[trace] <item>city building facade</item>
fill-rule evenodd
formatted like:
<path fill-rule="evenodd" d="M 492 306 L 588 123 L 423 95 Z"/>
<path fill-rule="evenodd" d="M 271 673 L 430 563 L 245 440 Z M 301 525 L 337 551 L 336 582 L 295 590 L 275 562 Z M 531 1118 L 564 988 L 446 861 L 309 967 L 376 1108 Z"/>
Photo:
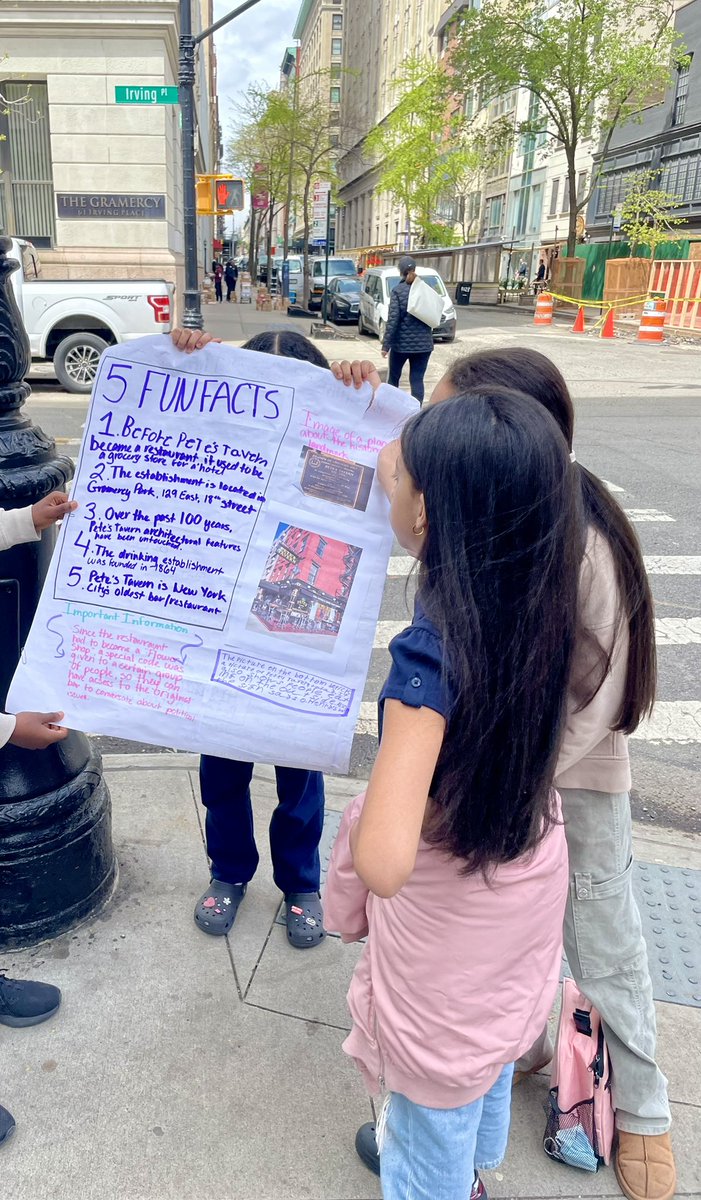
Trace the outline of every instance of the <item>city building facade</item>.
<path fill-rule="evenodd" d="M 30 239 L 39 247 L 43 272 L 47 278 L 164 278 L 181 288 L 183 275 L 182 202 L 179 107 L 170 92 L 169 103 L 133 102 L 158 96 L 161 89 L 178 85 L 178 2 L 169 0 L 66 0 L 59 6 L 49 0 L 24 0 L 23 5 L 0 7 L 0 92 L 4 99 L 0 125 L 0 226 L 4 232 Z M 221 154 L 214 47 L 211 38 L 200 46 L 196 81 L 197 171 L 215 172 Z M 200 218 L 198 248 L 202 269 L 213 252 L 214 218 Z M 213 20 L 213 0 L 193 0 L 193 28 L 202 29 Z"/>
<path fill-rule="evenodd" d="M 343 71 L 346 14 L 344 0 L 302 0 L 293 34 L 299 43 L 296 62 L 296 74 L 306 98 L 313 97 L 329 112 L 329 143 L 335 150 L 340 147 L 340 113 L 345 82 Z M 311 234 L 319 249 L 323 249 L 326 239 L 325 220 Z M 330 222 L 330 250 L 334 249 L 336 241 L 336 214 L 333 210 Z M 298 239 L 304 232 L 299 224 L 294 231 Z M 320 183 L 327 184 L 330 180 L 320 180 Z"/>

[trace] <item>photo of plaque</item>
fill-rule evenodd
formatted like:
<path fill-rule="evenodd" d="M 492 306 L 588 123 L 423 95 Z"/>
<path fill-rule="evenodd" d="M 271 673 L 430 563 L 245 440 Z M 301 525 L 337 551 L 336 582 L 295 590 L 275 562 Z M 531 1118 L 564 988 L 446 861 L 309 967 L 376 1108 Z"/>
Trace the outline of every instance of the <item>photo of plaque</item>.
<path fill-rule="evenodd" d="M 331 455 L 305 446 L 303 451 L 300 484 L 301 490 L 306 495 L 362 511 L 366 509 L 374 475 L 374 468 L 343 458 Z"/>

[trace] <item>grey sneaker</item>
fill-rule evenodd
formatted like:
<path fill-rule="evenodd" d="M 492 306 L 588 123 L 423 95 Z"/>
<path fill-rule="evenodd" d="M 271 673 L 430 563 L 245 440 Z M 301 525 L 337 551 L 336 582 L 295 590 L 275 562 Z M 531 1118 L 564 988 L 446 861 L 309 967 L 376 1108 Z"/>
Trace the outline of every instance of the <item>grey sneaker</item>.
<path fill-rule="evenodd" d="M 24 1027 L 39 1024 L 54 1015 L 60 1006 L 61 998 L 60 990 L 53 985 L 27 980 L 17 980 L 9 979 L 0 971 L 0 1023 L 14 1027 Z"/>

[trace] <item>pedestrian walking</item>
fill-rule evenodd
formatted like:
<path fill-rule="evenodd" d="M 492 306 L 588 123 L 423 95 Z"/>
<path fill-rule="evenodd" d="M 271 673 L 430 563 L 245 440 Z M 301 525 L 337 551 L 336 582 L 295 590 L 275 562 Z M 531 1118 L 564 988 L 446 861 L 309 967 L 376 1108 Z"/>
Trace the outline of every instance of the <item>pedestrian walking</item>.
<path fill-rule="evenodd" d="M 416 276 L 416 264 L 413 258 L 404 255 L 399 262 L 400 281 L 393 289 L 390 300 L 387 323 L 382 344 L 382 354 L 389 357 L 388 382 L 393 386 L 399 386 L 403 369 L 408 359 L 410 372 L 410 389 L 413 396 L 422 404 L 424 397 L 424 378 L 434 345 L 432 331 L 426 324 L 408 312 L 409 292 Z"/>
<path fill-rule="evenodd" d="M 367 791 L 345 810 L 332 856 L 325 898 L 328 923 L 348 941 L 368 937 L 348 994 L 354 1024 L 344 1047 L 359 1065 L 371 1092 L 388 1091 L 380 1122 L 382 1193 L 387 1200 L 454 1200 L 485 1196 L 478 1170 L 496 1168 L 504 1156 L 508 1134 L 513 1063 L 543 1025 L 557 990 L 568 873 L 565 838 L 552 781 L 565 712 L 564 703 L 576 626 L 581 524 L 567 444 L 551 416 L 535 400 L 502 389 L 484 389 L 467 403 L 462 397 L 426 408 L 404 426 L 399 452 L 381 451 L 377 473 L 391 493 L 390 521 L 399 543 L 420 562 L 415 620 L 389 644 L 393 664 L 379 699 L 380 746 Z"/>
<path fill-rule="evenodd" d="M 221 263 L 216 263 L 214 267 L 214 277 L 215 295 L 217 303 L 221 303 L 223 299 L 223 294 L 222 285 L 224 272 Z"/>
<path fill-rule="evenodd" d="M 61 1000 L 60 990 L 53 985 L 29 980 L 10 979 L 0 972 L 0 1024 L 11 1027 L 22 1028 L 38 1024 L 52 1017 L 58 1010 Z M 17 510 L 0 510 L 0 551 L 6 550 L 17 544 L 37 540 L 42 532 L 78 506 L 65 495 L 56 491 L 32 506 Z M 22 712 L 16 715 L 0 713 L 0 748 L 10 743 L 25 749 L 43 749 L 66 738 L 69 730 L 60 726 L 64 713 Z M 0 1104 L 0 1146 L 15 1132 L 15 1121 L 11 1113 Z"/>
<path fill-rule="evenodd" d="M 582 566 L 580 592 L 582 623 L 575 655 L 565 731 L 557 765 L 556 784 L 561 796 L 569 854 L 570 883 L 564 927 L 564 942 L 569 966 L 579 988 L 600 1012 L 612 1064 L 612 1089 L 618 1139 L 615 1167 L 619 1185 L 629 1200 L 671 1200 L 675 1190 L 676 1174 L 670 1135 L 671 1118 L 666 1079 L 656 1064 L 656 1022 L 647 953 L 632 880 L 632 824 L 629 795 L 631 780 L 627 738 L 652 709 L 657 684 L 653 602 L 637 536 L 625 513 L 603 482 L 581 464 L 574 465 L 588 531 L 587 549 Z M 431 403 L 478 388 L 518 384 L 519 389 L 535 399 L 553 415 L 572 450 L 575 411 L 564 377 L 546 355 L 523 348 L 478 352 L 456 361 L 434 390 Z M 517 1078 L 542 1070 L 552 1059 L 552 1045 L 546 1027 L 516 1066 Z"/>
<path fill-rule="evenodd" d="M 211 882 L 195 906 L 194 919 L 200 929 L 215 936 L 230 933 L 249 884 L 258 867 L 259 857 L 255 841 L 250 785 L 255 764 L 203 754 L 200 761 L 201 800 L 206 810 L 206 845 L 211 864 Z M 321 772 L 275 766 L 278 802 L 270 823 L 270 841 L 274 881 L 285 897 L 287 938 L 292 946 L 302 949 L 318 946 L 325 937 L 320 890 L 320 866 L 319 845 L 323 828 L 325 795 Z M 292 330 L 256 334 L 241 348 L 301 360 L 328 369 L 328 361 L 309 339 Z M 172 336 L 175 346 L 189 353 L 219 340 L 202 331 L 174 329 Z"/>
<path fill-rule="evenodd" d="M 238 270 L 233 260 L 228 260 L 224 273 L 224 279 L 227 290 L 226 301 L 230 302 L 233 293 L 235 299 L 235 291 L 238 275 Z"/>

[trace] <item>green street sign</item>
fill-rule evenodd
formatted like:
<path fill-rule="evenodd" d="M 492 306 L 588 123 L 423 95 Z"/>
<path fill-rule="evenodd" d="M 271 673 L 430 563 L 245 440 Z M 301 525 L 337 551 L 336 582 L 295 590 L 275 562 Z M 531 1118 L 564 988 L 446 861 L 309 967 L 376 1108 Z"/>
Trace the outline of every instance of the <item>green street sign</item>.
<path fill-rule="evenodd" d="M 124 85 L 115 87 L 115 103 L 120 104 L 149 105 L 173 105 L 179 103 L 179 90 L 177 86 L 144 85 Z"/>

